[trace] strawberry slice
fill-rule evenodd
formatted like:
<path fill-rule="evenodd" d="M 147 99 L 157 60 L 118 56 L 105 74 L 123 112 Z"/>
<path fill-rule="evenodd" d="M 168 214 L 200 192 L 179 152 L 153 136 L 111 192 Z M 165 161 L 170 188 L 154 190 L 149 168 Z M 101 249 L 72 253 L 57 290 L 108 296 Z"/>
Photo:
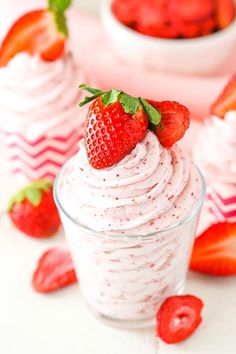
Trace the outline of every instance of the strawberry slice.
<path fill-rule="evenodd" d="M 219 28 L 222 29 L 226 27 L 234 20 L 236 13 L 236 9 L 234 0 L 216 0 L 216 15 L 217 23 Z"/>
<path fill-rule="evenodd" d="M 147 101 L 157 110 L 161 113 L 161 123 L 155 127 L 155 131 L 158 138 L 160 142 L 164 147 L 168 149 L 172 147 L 175 143 L 183 137 L 186 131 L 190 125 L 190 112 L 186 107 L 182 105 L 177 102 L 171 101 L 162 101 L 164 102 L 151 101 Z"/>
<path fill-rule="evenodd" d="M 196 271 L 201 272 L 212 275 L 226 276 L 235 275 L 236 273 L 236 223 L 219 223 L 213 225 L 204 232 L 196 239 L 194 247 L 190 264 L 190 269 Z"/>
<path fill-rule="evenodd" d="M 35 10 L 25 14 L 16 21 L 10 29 L 5 38 L 0 49 L 0 67 L 5 66 L 17 53 L 26 52 L 31 55 L 35 54 L 39 54 L 44 61 L 53 61 L 61 57 L 64 52 L 65 44 L 68 33 L 64 12 L 69 6 L 71 1 L 59 2 L 55 0 L 49 0 L 49 8 L 45 9 Z"/>
<path fill-rule="evenodd" d="M 211 114 L 218 116 L 218 117 L 223 119 L 226 113 L 231 110 L 236 110 L 236 75 L 234 75 L 230 80 L 218 98 L 212 106 L 211 109 Z"/>
<path fill-rule="evenodd" d="M 42 293 L 46 293 L 57 290 L 77 282 L 76 275 L 73 266 L 72 260 L 69 252 L 62 250 L 54 248 L 47 251 L 42 255 L 38 262 L 37 267 L 33 275 L 32 282 L 33 288 L 38 292 Z"/>
<path fill-rule="evenodd" d="M 186 295 L 182 296 L 173 296 L 165 300 L 161 306 L 156 316 L 157 320 L 157 336 L 161 338 L 165 342 L 169 344 L 177 343 L 182 341 L 189 337 L 195 331 L 202 321 L 201 313 L 203 306 L 203 302 L 198 298 L 192 295 Z"/>

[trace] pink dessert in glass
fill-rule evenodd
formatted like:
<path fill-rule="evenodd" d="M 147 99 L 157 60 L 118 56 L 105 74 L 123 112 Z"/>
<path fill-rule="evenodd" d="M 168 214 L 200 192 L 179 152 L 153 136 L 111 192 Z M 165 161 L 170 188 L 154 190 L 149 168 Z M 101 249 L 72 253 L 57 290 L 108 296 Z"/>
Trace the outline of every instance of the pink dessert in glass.
<path fill-rule="evenodd" d="M 201 174 L 182 150 L 175 143 L 170 150 L 163 147 L 155 133 L 147 129 L 144 136 L 126 156 L 112 166 L 105 168 L 94 168 L 88 156 L 88 142 L 92 135 L 87 134 L 85 140 L 81 140 L 79 152 L 65 164 L 56 180 L 54 193 L 78 274 L 81 289 L 89 306 L 95 314 L 113 324 L 124 327 L 145 327 L 152 323 L 158 308 L 164 299 L 171 295 L 182 293 L 184 285 L 199 215 L 204 196 L 204 184 Z M 103 112 L 110 110 L 115 115 L 117 102 L 105 108 Z M 88 114 L 86 131 L 90 130 L 89 119 L 95 122 L 97 117 Z M 97 115 L 101 102 L 94 110 Z"/>

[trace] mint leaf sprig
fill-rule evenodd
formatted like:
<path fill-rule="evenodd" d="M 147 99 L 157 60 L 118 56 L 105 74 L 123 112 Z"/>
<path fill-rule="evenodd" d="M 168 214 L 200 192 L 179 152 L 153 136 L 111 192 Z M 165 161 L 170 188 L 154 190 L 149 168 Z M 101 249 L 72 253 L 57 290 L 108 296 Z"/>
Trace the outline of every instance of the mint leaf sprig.
<path fill-rule="evenodd" d="M 54 184 L 50 181 L 46 180 L 39 180 L 33 182 L 22 189 L 16 194 L 11 198 L 7 206 L 7 212 L 11 211 L 15 203 L 21 203 L 26 199 L 35 207 L 37 207 L 40 203 L 42 199 L 42 193 L 45 192 L 49 192 L 53 185 Z"/>
<path fill-rule="evenodd" d="M 68 29 L 67 22 L 65 14 L 66 10 L 71 6 L 72 0 L 48 0 L 48 10 L 54 15 L 56 24 L 59 31 L 66 37 L 68 37 Z"/>
<path fill-rule="evenodd" d="M 118 101 L 123 107 L 125 112 L 134 115 L 138 110 L 141 105 L 149 119 L 150 125 L 153 129 L 157 126 L 161 124 L 161 117 L 162 119 L 161 113 L 157 110 L 150 104 L 144 99 L 140 97 L 134 97 L 129 95 L 122 91 L 113 89 L 108 91 L 103 91 L 96 89 L 88 87 L 84 83 L 78 87 L 92 94 L 92 96 L 86 96 L 80 104 L 80 108 L 81 107 L 94 100 L 99 97 L 101 97 L 103 105 L 108 106 Z"/>

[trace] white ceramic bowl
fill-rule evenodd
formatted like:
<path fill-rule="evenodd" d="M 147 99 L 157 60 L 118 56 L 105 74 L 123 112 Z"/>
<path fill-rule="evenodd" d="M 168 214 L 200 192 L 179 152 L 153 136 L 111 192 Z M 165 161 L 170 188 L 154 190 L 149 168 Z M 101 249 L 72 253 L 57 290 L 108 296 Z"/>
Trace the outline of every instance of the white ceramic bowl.
<path fill-rule="evenodd" d="M 224 62 L 233 52 L 233 48 L 236 43 L 236 18 L 226 29 L 203 37 L 192 39 L 184 39 L 180 40 L 155 38 L 143 35 L 127 27 L 118 21 L 114 15 L 111 8 L 112 0 L 103 0 L 101 15 L 103 23 L 115 52 L 119 58 L 137 65 L 148 67 L 158 70 L 192 74 L 211 74 L 215 72 L 222 66 Z"/>

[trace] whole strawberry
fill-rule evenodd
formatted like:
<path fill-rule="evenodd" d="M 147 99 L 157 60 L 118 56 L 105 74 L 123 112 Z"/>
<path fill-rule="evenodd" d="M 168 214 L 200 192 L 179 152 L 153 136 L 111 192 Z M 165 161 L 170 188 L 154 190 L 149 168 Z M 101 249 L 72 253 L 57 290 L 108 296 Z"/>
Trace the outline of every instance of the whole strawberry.
<path fill-rule="evenodd" d="M 30 184 L 17 193 L 10 201 L 7 210 L 14 225 L 22 232 L 32 237 L 38 238 L 42 238 L 51 236 L 57 232 L 60 226 L 60 219 L 53 197 L 52 186 L 52 182 L 44 180 L 38 180 Z"/>
<path fill-rule="evenodd" d="M 95 100 L 90 106 L 87 114 L 85 144 L 89 163 L 96 169 L 101 169 L 115 165 L 133 150 L 138 142 L 142 140 L 146 134 L 148 125 L 148 112 L 144 105 L 146 105 L 150 111 L 153 119 L 156 119 L 157 125 L 160 120 L 160 115 L 146 100 L 143 104 L 141 99 L 130 96 L 121 91 L 115 90 L 111 90 L 107 92 L 103 92 L 99 90 L 89 88 L 82 84 L 80 87 L 94 94 L 87 98 L 80 104 L 81 106 L 91 101 Z"/>
<path fill-rule="evenodd" d="M 161 124 L 154 127 L 154 130 L 161 144 L 167 149 L 171 148 L 173 144 L 182 139 L 186 131 L 190 125 L 190 112 L 186 107 L 182 105 L 177 102 L 171 101 L 164 101 L 160 102 L 154 101 L 149 101 L 150 104 L 161 113 Z"/>
<path fill-rule="evenodd" d="M 101 169 L 113 166 L 119 162 L 135 148 L 136 144 L 144 138 L 147 132 L 148 128 L 156 134 L 162 146 L 168 149 L 172 147 L 176 142 L 182 138 L 190 123 L 190 114 L 187 108 L 176 102 L 168 101 L 160 102 L 152 101 L 148 101 L 140 97 L 133 97 L 121 91 L 112 89 L 112 90 L 105 92 L 82 85 L 79 87 L 93 94 L 94 95 L 85 97 L 84 101 L 80 103 L 80 107 L 92 101 L 93 101 L 88 110 L 86 124 L 85 144 L 88 160 L 91 166 L 97 169 Z"/>

